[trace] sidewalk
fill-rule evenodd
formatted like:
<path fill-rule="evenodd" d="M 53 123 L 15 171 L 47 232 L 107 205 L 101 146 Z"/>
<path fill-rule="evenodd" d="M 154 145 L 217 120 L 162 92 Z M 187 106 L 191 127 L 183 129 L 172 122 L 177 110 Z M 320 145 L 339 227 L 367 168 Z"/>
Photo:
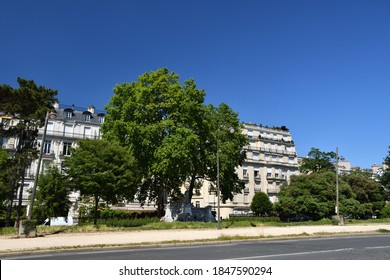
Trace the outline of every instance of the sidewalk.
<path fill-rule="evenodd" d="M 291 235 L 298 235 L 302 234 L 315 235 L 333 233 L 355 233 L 374 232 L 382 229 L 390 231 L 390 224 L 371 224 L 369 225 L 358 225 L 336 226 L 329 225 L 323 226 L 298 226 L 276 227 L 261 227 L 217 229 L 175 230 L 157 230 L 143 231 L 109 232 L 92 233 L 58 234 L 48 235 L 35 238 L 0 237 L 0 255 L 8 253 L 27 251 L 80 248 L 106 246 L 138 246 L 146 244 L 152 244 L 157 245 L 169 241 L 181 241 L 196 242 L 208 240 L 215 240 L 220 237 L 234 237 L 238 236 L 247 237 L 285 237 Z"/>

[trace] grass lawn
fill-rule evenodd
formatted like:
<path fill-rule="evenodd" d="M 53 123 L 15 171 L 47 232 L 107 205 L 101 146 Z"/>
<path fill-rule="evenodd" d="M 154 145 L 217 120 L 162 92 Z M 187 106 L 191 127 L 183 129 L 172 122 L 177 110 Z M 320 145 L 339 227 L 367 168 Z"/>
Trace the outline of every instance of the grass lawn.
<path fill-rule="evenodd" d="M 73 233 L 94 232 L 120 231 L 143 230 L 159 230 L 182 229 L 215 229 L 218 223 L 187 222 L 161 222 L 154 218 L 145 218 L 147 219 L 129 220 L 112 220 L 100 221 L 98 225 L 89 224 L 85 224 L 74 226 L 37 226 L 37 234 Z M 331 225 L 335 223 L 329 219 L 325 219 L 317 221 L 293 222 L 281 222 L 274 218 L 250 217 L 246 218 L 238 218 L 221 221 L 221 228 L 250 227 L 275 226 L 284 227 L 288 226 L 311 225 Z M 345 222 L 346 225 L 359 224 L 367 224 L 390 223 L 390 218 L 386 218 L 382 219 L 373 219 L 361 220 L 347 219 Z M 17 229 L 13 227 L 9 227 L 5 228 L 0 228 L 0 235 L 17 235 Z"/>

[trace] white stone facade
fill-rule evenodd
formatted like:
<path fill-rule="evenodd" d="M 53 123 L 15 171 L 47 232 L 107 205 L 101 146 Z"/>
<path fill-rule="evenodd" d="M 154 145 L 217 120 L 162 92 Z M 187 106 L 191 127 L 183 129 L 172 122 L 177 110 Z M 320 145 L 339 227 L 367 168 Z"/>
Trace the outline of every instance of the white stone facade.
<path fill-rule="evenodd" d="M 242 193 L 238 193 L 234 195 L 233 201 L 228 201 L 224 204 L 221 202 L 220 206 L 222 218 L 228 218 L 230 214 L 244 214 L 248 213 L 250 204 L 255 193 L 261 191 L 267 194 L 272 202 L 278 201 L 278 195 L 282 185 L 290 182 L 290 177 L 299 173 L 298 158 L 294 143 L 290 131 L 285 127 L 275 128 L 271 128 L 249 123 L 245 123 L 242 133 L 246 134 L 250 140 L 249 145 L 245 147 L 247 158 L 245 162 L 237 170 L 240 179 L 244 180 L 245 184 L 245 188 Z M 194 205 L 201 207 L 212 206 L 213 210 L 217 208 L 217 198 L 215 192 L 209 192 L 210 186 L 210 182 L 205 181 L 199 195 L 194 195 L 192 201 Z"/>
<path fill-rule="evenodd" d="M 70 156 L 70 148 L 76 146 L 78 140 L 87 138 L 92 139 L 101 139 L 101 134 L 100 129 L 101 125 L 104 121 L 105 114 L 102 112 L 97 112 L 93 106 L 84 109 L 65 105 L 60 107 L 58 103 L 54 105 L 56 115 L 54 119 L 49 119 L 48 121 L 45 141 L 43 151 L 40 174 L 50 165 L 56 165 L 60 169 L 65 158 Z M 25 182 L 25 189 L 23 197 L 23 205 L 29 205 L 28 196 L 28 190 L 33 187 L 38 161 L 34 160 L 27 172 Z M 70 197 L 72 204 L 69 215 L 77 218 L 78 193 L 72 193 Z M 42 139 L 44 128 L 39 128 L 38 141 L 39 145 L 42 145 Z"/>

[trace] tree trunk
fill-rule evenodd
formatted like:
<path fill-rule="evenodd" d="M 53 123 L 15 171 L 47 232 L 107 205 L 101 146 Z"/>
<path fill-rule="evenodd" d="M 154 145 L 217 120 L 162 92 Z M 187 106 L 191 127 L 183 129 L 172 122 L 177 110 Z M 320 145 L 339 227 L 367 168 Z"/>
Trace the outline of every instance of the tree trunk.
<path fill-rule="evenodd" d="M 97 225 L 98 213 L 98 207 L 99 197 L 95 197 L 95 204 L 94 219 L 94 225 Z"/>
<path fill-rule="evenodd" d="M 10 191 L 8 199 L 7 210 L 6 214 L 5 227 L 10 227 L 11 225 L 11 219 L 13 207 L 14 192 L 15 190 L 13 187 Z"/>
<path fill-rule="evenodd" d="M 18 202 L 17 213 L 16 222 L 15 220 L 16 225 L 19 225 L 19 222 L 22 215 L 22 204 L 23 194 L 25 178 L 25 168 L 23 168 L 22 172 L 22 178 L 21 183 L 19 189 L 19 197 Z"/>
<path fill-rule="evenodd" d="M 195 187 L 196 177 L 196 175 L 192 175 L 191 178 L 190 184 L 188 190 L 188 201 L 190 204 L 193 196 L 193 191 Z"/>

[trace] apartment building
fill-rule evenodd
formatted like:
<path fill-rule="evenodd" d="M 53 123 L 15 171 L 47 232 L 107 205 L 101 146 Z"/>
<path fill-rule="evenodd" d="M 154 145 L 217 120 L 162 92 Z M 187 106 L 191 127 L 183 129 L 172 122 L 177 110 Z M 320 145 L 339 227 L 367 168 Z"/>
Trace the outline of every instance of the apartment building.
<path fill-rule="evenodd" d="M 42 143 L 44 128 L 40 128 L 37 139 L 39 146 L 43 145 L 43 151 L 40 169 L 40 175 L 46 169 L 48 165 L 55 165 L 61 168 L 63 162 L 66 157 L 70 156 L 70 148 L 75 147 L 78 140 L 87 138 L 94 139 L 101 139 L 100 125 L 104 122 L 105 113 L 96 111 L 94 105 L 84 109 L 72 106 L 60 105 L 57 102 L 54 106 L 54 113 L 48 121 L 46 135 L 44 143 Z M 32 162 L 30 166 L 26 171 L 22 201 L 22 205 L 29 205 L 29 190 L 33 188 L 36 173 L 38 164 L 38 158 Z M 16 150 L 18 138 L 13 137 L 1 139 L 2 147 L 9 151 Z M 70 215 L 76 215 L 78 195 L 75 193 L 71 195 L 72 206 Z M 7 122 L 11 125 L 13 120 L 6 116 L 0 116 L 3 123 Z"/>
<path fill-rule="evenodd" d="M 15 137 L 0 137 L 0 144 L 2 148 L 12 153 L 16 150 L 17 142 L 17 138 Z M 0 124 L 1 122 L 3 128 L 6 130 L 10 129 L 12 126 L 16 126 L 18 122 L 19 121 L 12 118 L 12 117 L 0 112 Z"/>
<path fill-rule="evenodd" d="M 222 218 L 228 218 L 230 214 L 244 214 L 248 213 L 250 204 L 255 193 L 260 192 L 267 193 L 272 202 L 277 202 L 281 186 L 286 183 L 289 183 L 291 176 L 297 175 L 299 171 L 298 158 L 293 139 L 288 128 L 284 127 L 270 127 L 249 123 L 244 123 L 244 128 L 242 132 L 248 136 L 250 140 L 249 145 L 245 147 L 247 158 L 245 162 L 237 170 L 240 179 L 244 180 L 245 184 L 245 188 L 242 193 L 234 194 L 233 200 L 220 205 L 221 213 Z M 211 182 L 204 182 L 203 187 L 198 195 L 193 196 L 194 205 L 200 207 L 205 207 L 211 205 L 214 210 L 217 206 L 217 198 L 216 193 L 212 191 Z"/>

